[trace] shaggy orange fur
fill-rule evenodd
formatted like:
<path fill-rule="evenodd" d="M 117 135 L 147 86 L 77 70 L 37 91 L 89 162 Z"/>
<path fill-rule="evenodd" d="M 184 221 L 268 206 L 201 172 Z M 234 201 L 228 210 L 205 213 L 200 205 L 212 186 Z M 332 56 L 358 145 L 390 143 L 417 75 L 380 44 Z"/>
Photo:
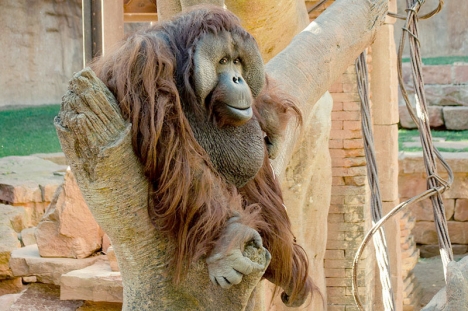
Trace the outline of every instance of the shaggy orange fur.
<path fill-rule="evenodd" d="M 149 191 L 149 213 L 155 226 L 174 240 L 174 249 L 170 252 L 171 264 L 174 268 L 174 282 L 179 282 L 192 261 L 208 254 L 219 237 L 227 220 L 234 215 L 241 215 L 240 221 L 259 231 L 265 246 L 272 254 L 272 260 L 265 276 L 274 283 L 288 290 L 292 301 L 298 295 L 317 289 L 308 276 L 308 262 L 306 254 L 296 242 L 291 230 L 290 222 L 284 207 L 280 187 L 270 166 L 267 151 L 265 155 L 264 164 L 253 180 L 240 189 L 228 183 L 214 168 L 207 153 L 197 142 L 184 112 L 188 109 L 200 115 L 204 113 L 193 88 L 193 54 L 198 41 L 207 32 L 216 33 L 225 30 L 247 37 L 252 37 L 241 27 L 237 17 L 225 10 L 211 7 L 196 10 L 132 35 L 114 52 L 99 59 L 92 64 L 92 68 L 114 94 L 119 102 L 122 114 L 132 125 L 132 141 L 135 153 L 139 158 L 151 183 Z M 287 97 L 276 92 L 270 83 L 266 83 L 262 93 L 255 98 L 254 113 L 262 129 L 270 136 L 280 136 L 290 115 L 300 116 L 299 112 Z M 274 113 L 276 123 L 270 122 L 265 116 L 265 112 Z M 176 71 L 183 72 L 182 78 L 178 78 Z"/>

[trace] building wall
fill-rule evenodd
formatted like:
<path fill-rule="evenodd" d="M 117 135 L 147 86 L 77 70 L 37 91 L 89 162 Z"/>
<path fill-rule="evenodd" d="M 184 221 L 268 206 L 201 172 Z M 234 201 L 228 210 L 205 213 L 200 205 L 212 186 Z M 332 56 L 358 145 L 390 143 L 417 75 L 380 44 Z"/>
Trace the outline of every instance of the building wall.
<path fill-rule="evenodd" d="M 3 50 L 0 54 L 0 108 L 6 106 L 25 106 L 51 104 L 60 102 L 67 89 L 68 81 L 74 73 L 82 68 L 81 0 L 42 0 L 38 1 L 18 0 L 6 0 L 0 2 L 0 28 L 3 32 L 0 36 L 0 46 Z"/>
<path fill-rule="evenodd" d="M 421 44 L 421 52 L 424 57 L 459 56 L 468 56 L 468 18 L 466 18 L 468 14 L 468 2 L 457 0 L 445 0 L 444 7 L 440 13 L 429 19 L 420 21 L 419 26 L 419 36 Z M 423 13 L 428 12 L 437 7 L 439 0 L 426 0 L 421 12 Z M 395 25 L 395 41 L 398 45 L 401 34 L 401 29 L 405 22 L 399 19 Z M 398 0 L 398 11 L 403 14 L 406 7 L 406 0 Z M 405 49 L 405 56 L 408 55 L 407 49 Z"/>

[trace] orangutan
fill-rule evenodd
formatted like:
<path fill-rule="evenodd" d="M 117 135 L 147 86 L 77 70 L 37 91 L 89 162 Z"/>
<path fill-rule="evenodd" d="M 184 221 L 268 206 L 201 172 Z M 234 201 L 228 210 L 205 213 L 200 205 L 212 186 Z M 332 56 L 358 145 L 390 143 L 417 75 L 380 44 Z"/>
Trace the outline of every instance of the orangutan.
<path fill-rule="evenodd" d="M 280 186 L 268 159 L 275 157 L 287 120 L 294 115 L 301 122 L 300 114 L 291 97 L 276 91 L 273 82 L 265 76 L 262 58 L 254 38 L 241 27 L 239 19 L 227 10 L 212 6 L 203 6 L 180 15 L 167 22 L 162 22 L 129 36 L 118 49 L 94 62 L 92 68 L 116 97 L 123 115 L 132 125 L 132 140 L 134 151 L 140 160 L 151 185 L 149 192 L 149 214 L 155 226 L 173 240 L 174 249 L 168 251 L 169 263 L 173 270 L 173 280 L 178 284 L 193 260 L 206 258 L 211 281 L 225 288 L 240 283 L 242 276 L 260 268 L 241 255 L 243 248 L 250 242 L 271 252 L 271 262 L 264 276 L 285 291 L 282 295 L 283 302 L 291 306 L 301 305 L 316 288 L 308 274 L 308 259 L 303 249 L 296 243 L 283 202 Z"/>

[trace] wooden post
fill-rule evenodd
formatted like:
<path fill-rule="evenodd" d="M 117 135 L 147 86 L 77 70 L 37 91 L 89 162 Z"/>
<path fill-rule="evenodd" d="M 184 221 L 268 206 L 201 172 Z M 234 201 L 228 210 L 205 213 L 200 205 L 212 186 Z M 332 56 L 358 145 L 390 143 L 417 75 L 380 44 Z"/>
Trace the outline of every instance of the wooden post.
<path fill-rule="evenodd" d="M 119 41 L 124 37 L 124 25 L 123 2 L 112 0 L 82 0 L 82 7 L 83 35 L 83 43 L 84 67 L 95 57 L 104 54 L 108 51 Z"/>

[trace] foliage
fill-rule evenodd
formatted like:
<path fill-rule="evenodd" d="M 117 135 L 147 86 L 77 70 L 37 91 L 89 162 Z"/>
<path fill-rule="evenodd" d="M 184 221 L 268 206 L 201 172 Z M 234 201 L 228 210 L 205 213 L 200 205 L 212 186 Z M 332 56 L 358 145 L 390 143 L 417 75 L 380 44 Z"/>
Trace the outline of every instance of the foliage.
<path fill-rule="evenodd" d="M 28 155 L 36 153 L 47 153 L 60 152 L 61 148 L 58 139 L 53 123 L 53 120 L 61 106 L 56 104 L 38 107 L 32 107 L 10 110 L 6 110 L 0 111 L 0 157 L 15 155 Z"/>

